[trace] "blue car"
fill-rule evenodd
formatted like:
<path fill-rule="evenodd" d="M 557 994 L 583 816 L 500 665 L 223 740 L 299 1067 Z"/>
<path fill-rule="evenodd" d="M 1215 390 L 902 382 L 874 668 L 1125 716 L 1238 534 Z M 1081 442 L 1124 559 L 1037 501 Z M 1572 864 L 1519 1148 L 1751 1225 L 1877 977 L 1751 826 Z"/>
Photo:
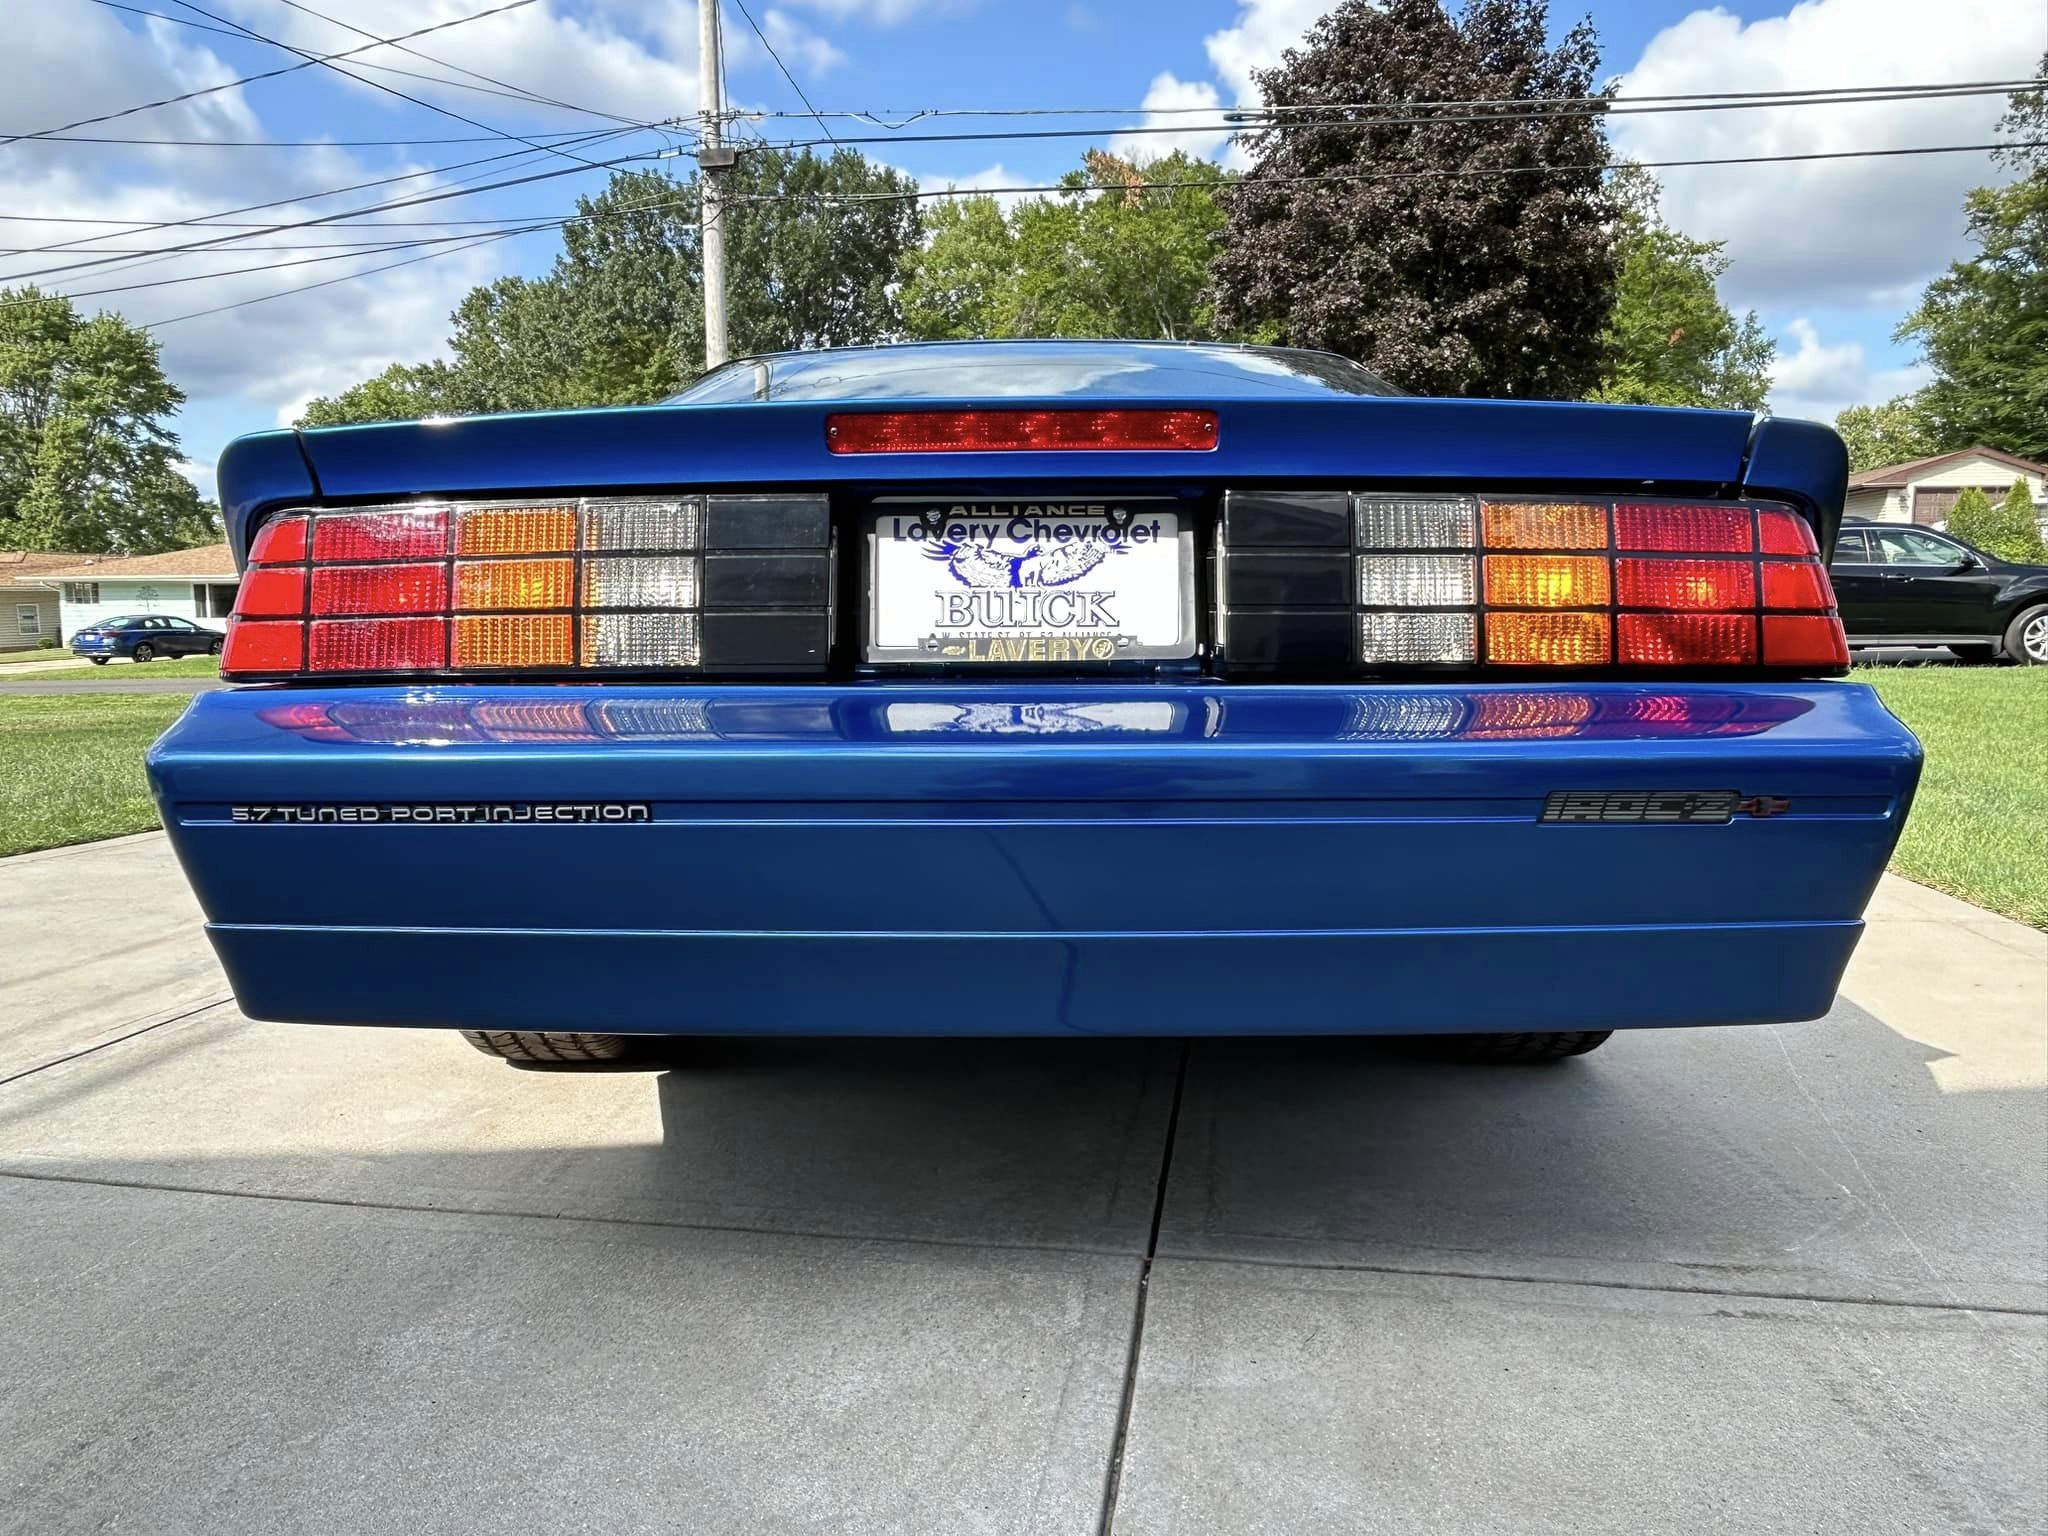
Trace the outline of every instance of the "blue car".
<path fill-rule="evenodd" d="M 1589 1051 L 1616 1029 L 1810 1020 L 1828 1010 L 1917 785 L 1920 747 L 1866 687 L 1841 680 L 1848 657 L 1824 563 L 1842 515 L 1846 455 L 1827 427 L 1747 413 L 1404 396 L 1350 361 L 1312 352 L 1199 344 L 1018 341 L 865 348 L 738 360 L 656 406 L 262 433 L 232 443 L 217 470 L 231 538 L 246 568 L 223 669 L 240 686 L 201 696 L 148 755 L 151 788 L 243 1010 L 267 1021 L 445 1027 L 514 1062 L 605 1060 L 667 1035 L 1423 1035 L 1480 1058 L 1549 1062 Z"/>
<path fill-rule="evenodd" d="M 209 629 L 175 615 L 144 614 L 108 617 L 76 631 L 70 640 L 73 654 L 101 666 L 118 657 L 144 663 L 160 658 L 187 655 L 222 654 L 226 638 L 222 631 Z"/>

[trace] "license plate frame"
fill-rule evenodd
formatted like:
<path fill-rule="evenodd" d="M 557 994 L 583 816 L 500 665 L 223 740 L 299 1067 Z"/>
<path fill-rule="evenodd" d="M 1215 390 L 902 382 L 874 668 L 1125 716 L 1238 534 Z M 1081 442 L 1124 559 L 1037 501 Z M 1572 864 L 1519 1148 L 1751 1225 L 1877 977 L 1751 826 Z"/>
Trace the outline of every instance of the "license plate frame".
<path fill-rule="evenodd" d="M 876 498 L 866 514 L 867 543 L 865 660 L 871 664 L 986 668 L 1081 667 L 1190 659 L 1198 653 L 1194 529 L 1185 504 L 1166 496 L 941 496 Z M 943 623 L 949 605 L 968 609 L 964 623 Z M 897 603 L 921 608 L 924 618 L 894 609 Z M 1039 579 L 1040 569 L 1061 573 L 1053 580 Z M 1088 623 L 1106 614 L 1113 624 Z"/>

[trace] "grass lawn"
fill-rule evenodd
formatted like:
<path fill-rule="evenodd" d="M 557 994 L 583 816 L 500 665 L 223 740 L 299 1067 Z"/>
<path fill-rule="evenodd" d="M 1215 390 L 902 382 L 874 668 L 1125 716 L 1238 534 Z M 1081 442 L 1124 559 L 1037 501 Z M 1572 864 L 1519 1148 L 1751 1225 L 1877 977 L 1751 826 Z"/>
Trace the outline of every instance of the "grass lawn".
<path fill-rule="evenodd" d="M 1919 666 L 1866 666 L 1855 669 L 1854 679 L 1874 686 L 1889 708 L 1915 732 L 1926 749 L 1926 764 L 1918 796 L 1891 866 L 1896 873 L 2040 928 L 2048 928 L 2048 668 Z"/>
<path fill-rule="evenodd" d="M 153 829 L 159 824 L 144 782 L 142 759 L 146 748 L 191 702 L 182 695 L 85 694 L 81 695 L 0 696 L 0 856 Z"/>
<path fill-rule="evenodd" d="M 46 671 L 23 671 L 12 675 L 15 681 L 60 681 L 65 679 L 94 677 L 122 681 L 142 678 L 210 676 L 218 676 L 219 658 L 210 655 L 162 659 L 142 664 L 125 659 L 113 660 L 101 667 L 81 660 L 76 667 L 51 669 Z M 6 680 L 9 674 L 0 668 L 0 680 Z M 46 658 L 53 660 L 64 659 L 62 653 Z"/>

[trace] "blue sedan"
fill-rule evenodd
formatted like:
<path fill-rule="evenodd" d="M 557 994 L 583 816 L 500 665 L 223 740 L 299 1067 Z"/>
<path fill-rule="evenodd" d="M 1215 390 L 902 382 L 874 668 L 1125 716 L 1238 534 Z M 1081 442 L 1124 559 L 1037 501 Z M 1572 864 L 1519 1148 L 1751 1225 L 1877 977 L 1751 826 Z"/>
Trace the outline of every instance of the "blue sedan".
<path fill-rule="evenodd" d="M 1350 361 L 1318 353 L 1204 344 L 1027 342 L 865 348 L 738 360 L 665 405 L 255 434 L 227 447 L 217 471 L 231 538 L 246 567 L 222 670 L 240 686 L 202 696 L 148 755 L 152 789 L 242 1009 L 259 1020 L 445 1027 L 514 1062 L 603 1060 L 664 1035 L 1430 1035 L 1477 1059 L 1548 1063 L 1585 1053 L 1618 1029 L 1810 1020 L 1827 1012 L 1920 775 L 1919 744 L 1847 670 L 1847 648 L 1823 561 L 1840 525 L 1847 459 L 1828 427 L 1749 413 L 1404 396 Z"/>
<path fill-rule="evenodd" d="M 199 626 L 181 617 L 166 615 L 123 615 L 100 620 L 72 634 L 71 651 L 99 666 L 119 657 L 143 663 L 162 657 L 223 653 L 225 633 Z"/>

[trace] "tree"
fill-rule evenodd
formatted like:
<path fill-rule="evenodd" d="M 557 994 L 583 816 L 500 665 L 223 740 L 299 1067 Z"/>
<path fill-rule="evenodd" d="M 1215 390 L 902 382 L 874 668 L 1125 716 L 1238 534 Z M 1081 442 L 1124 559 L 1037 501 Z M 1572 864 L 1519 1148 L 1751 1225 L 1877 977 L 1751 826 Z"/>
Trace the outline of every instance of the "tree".
<path fill-rule="evenodd" d="M 1976 188 L 1966 199 L 1967 226 L 1978 255 L 1955 263 L 1927 288 L 1917 308 L 1901 323 L 1896 337 L 1917 339 L 1936 376 L 1920 393 L 1920 402 L 1944 447 L 1983 442 L 2033 459 L 2048 456 L 2048 147 L 2048 90 L 2015 92 L 2001 127 L 2017 141 L 1996 156 L 2019 175 L 2009 186 Z"/>
<path fill-rule="evenodd" d="M 66 298 L 28 288 L 0 288 L 0 548 L 134 554 L 183 547 L 220 537 L 217 509 L 202 500 L 177 468 L 182 454 L 169 422 L 186 397 L 163 373 L 157 343 L 144 331 L 108 313 L 82 318 Z"/>
<path fill-rule="evenodd" d="M 646 402 L 672 394 L 701 371 L 703 330 L 698 182 L 645 171 L 615 173 L 601 194 L 578 201 L 577 216 L 563 228 L 563 247 L 545 278 L 506 277 L 472 290 L 453 313 L 448 361 L 391 365 L 379 376 L 308 406 L 301 421 L 308 425 L 493 411 Z M 745 150 L 726 178 L 729 331 L 735 355 L 886 340 L 903 333 L 895 283 L 904 254 L 918 244 L 920 225 L 911 180 L 848 149 L 821 159 L 810 151 Z"/>
<path fill-rule="evenodd" d="M 2048 549 L 2044 549 L 2037 513 L 2025 481 L 2016 479 L 2005 497 L 1995 506 L 1983 490 L 1969 486 L 1959 494 L 1947 520 L 1948 531 L 2001 559 L 2022 563 L 2048 563 Z"/>
<path fill-rule="evenodd" d="M 1603 324 L 1614 304 L 1615 268 L 1609 228 L 1615 213 L 1601 183 L 1608 149 L 1599 114 L 1585 110 L 1514 119 L 1459 109 L 1436 113 L 1372 105 L 1484 98 L 1531 103 L 1593 96 L 1599 48 L 1590 23 L 1582 22 L 1549 47 L 1544 0 L 1472 0 L 1454 22 L 1439 0 L 1341 0 L 1276 67 L 1257 76 L 1269 105 L 1305 109 L 1295 120 L 1249 135 L 1254 167 L 1224 195 L 1229 230 L 1213 270 L 1219 324 L 1350 355 L 1403 386 L 1423 393 L 1579 398 L 1600 381 Z"/>
<path fill-rule="evenodd" d="M 1630 165 L 1617 174 L 1609 189 L 1620 210 L 1615 232 L 1617 286 L 1613 308 L 1599 339 L 1604 356 L 1601 382 L 1587 398 L 1611 402 L 1760 410 L 1765 405 L 1776 348 L 1752 310 L 1738 322 L 1718 297 L 1716 282 L 1729 266 L 1722 242 L 1694 240 L 1669 227 L 1660 216 L 1658 183 L 1646 169 Z"/>
<path fill-rule="evenodd" d="M 1946 450 L 1917 396 L 1899 396 L 1877 406 L 1862 405 L 1846 408 L 1835 418 L 1835 427 L 1847 447 L 1852 472 L 1899 464 L 1935 455 Z"/>
<path fill-rule="evenodd" d="M 1217 335 L 1206 277 L 1225 218 L 1215 194 L 1226 178 L 1218 166 L 1178 152 L 1141 167 L 1100 150 L 1089 150 L 1082 169 L 1065 174 L 1057 197 L 1021 202 L 1006 216 L 992 197 L 981 196 L 945 203 L 931 213 L 929 241 L 906 257 L 902 299 L 907 329 L 920 339 L 1037 336 L 1203 339 Z"/>

